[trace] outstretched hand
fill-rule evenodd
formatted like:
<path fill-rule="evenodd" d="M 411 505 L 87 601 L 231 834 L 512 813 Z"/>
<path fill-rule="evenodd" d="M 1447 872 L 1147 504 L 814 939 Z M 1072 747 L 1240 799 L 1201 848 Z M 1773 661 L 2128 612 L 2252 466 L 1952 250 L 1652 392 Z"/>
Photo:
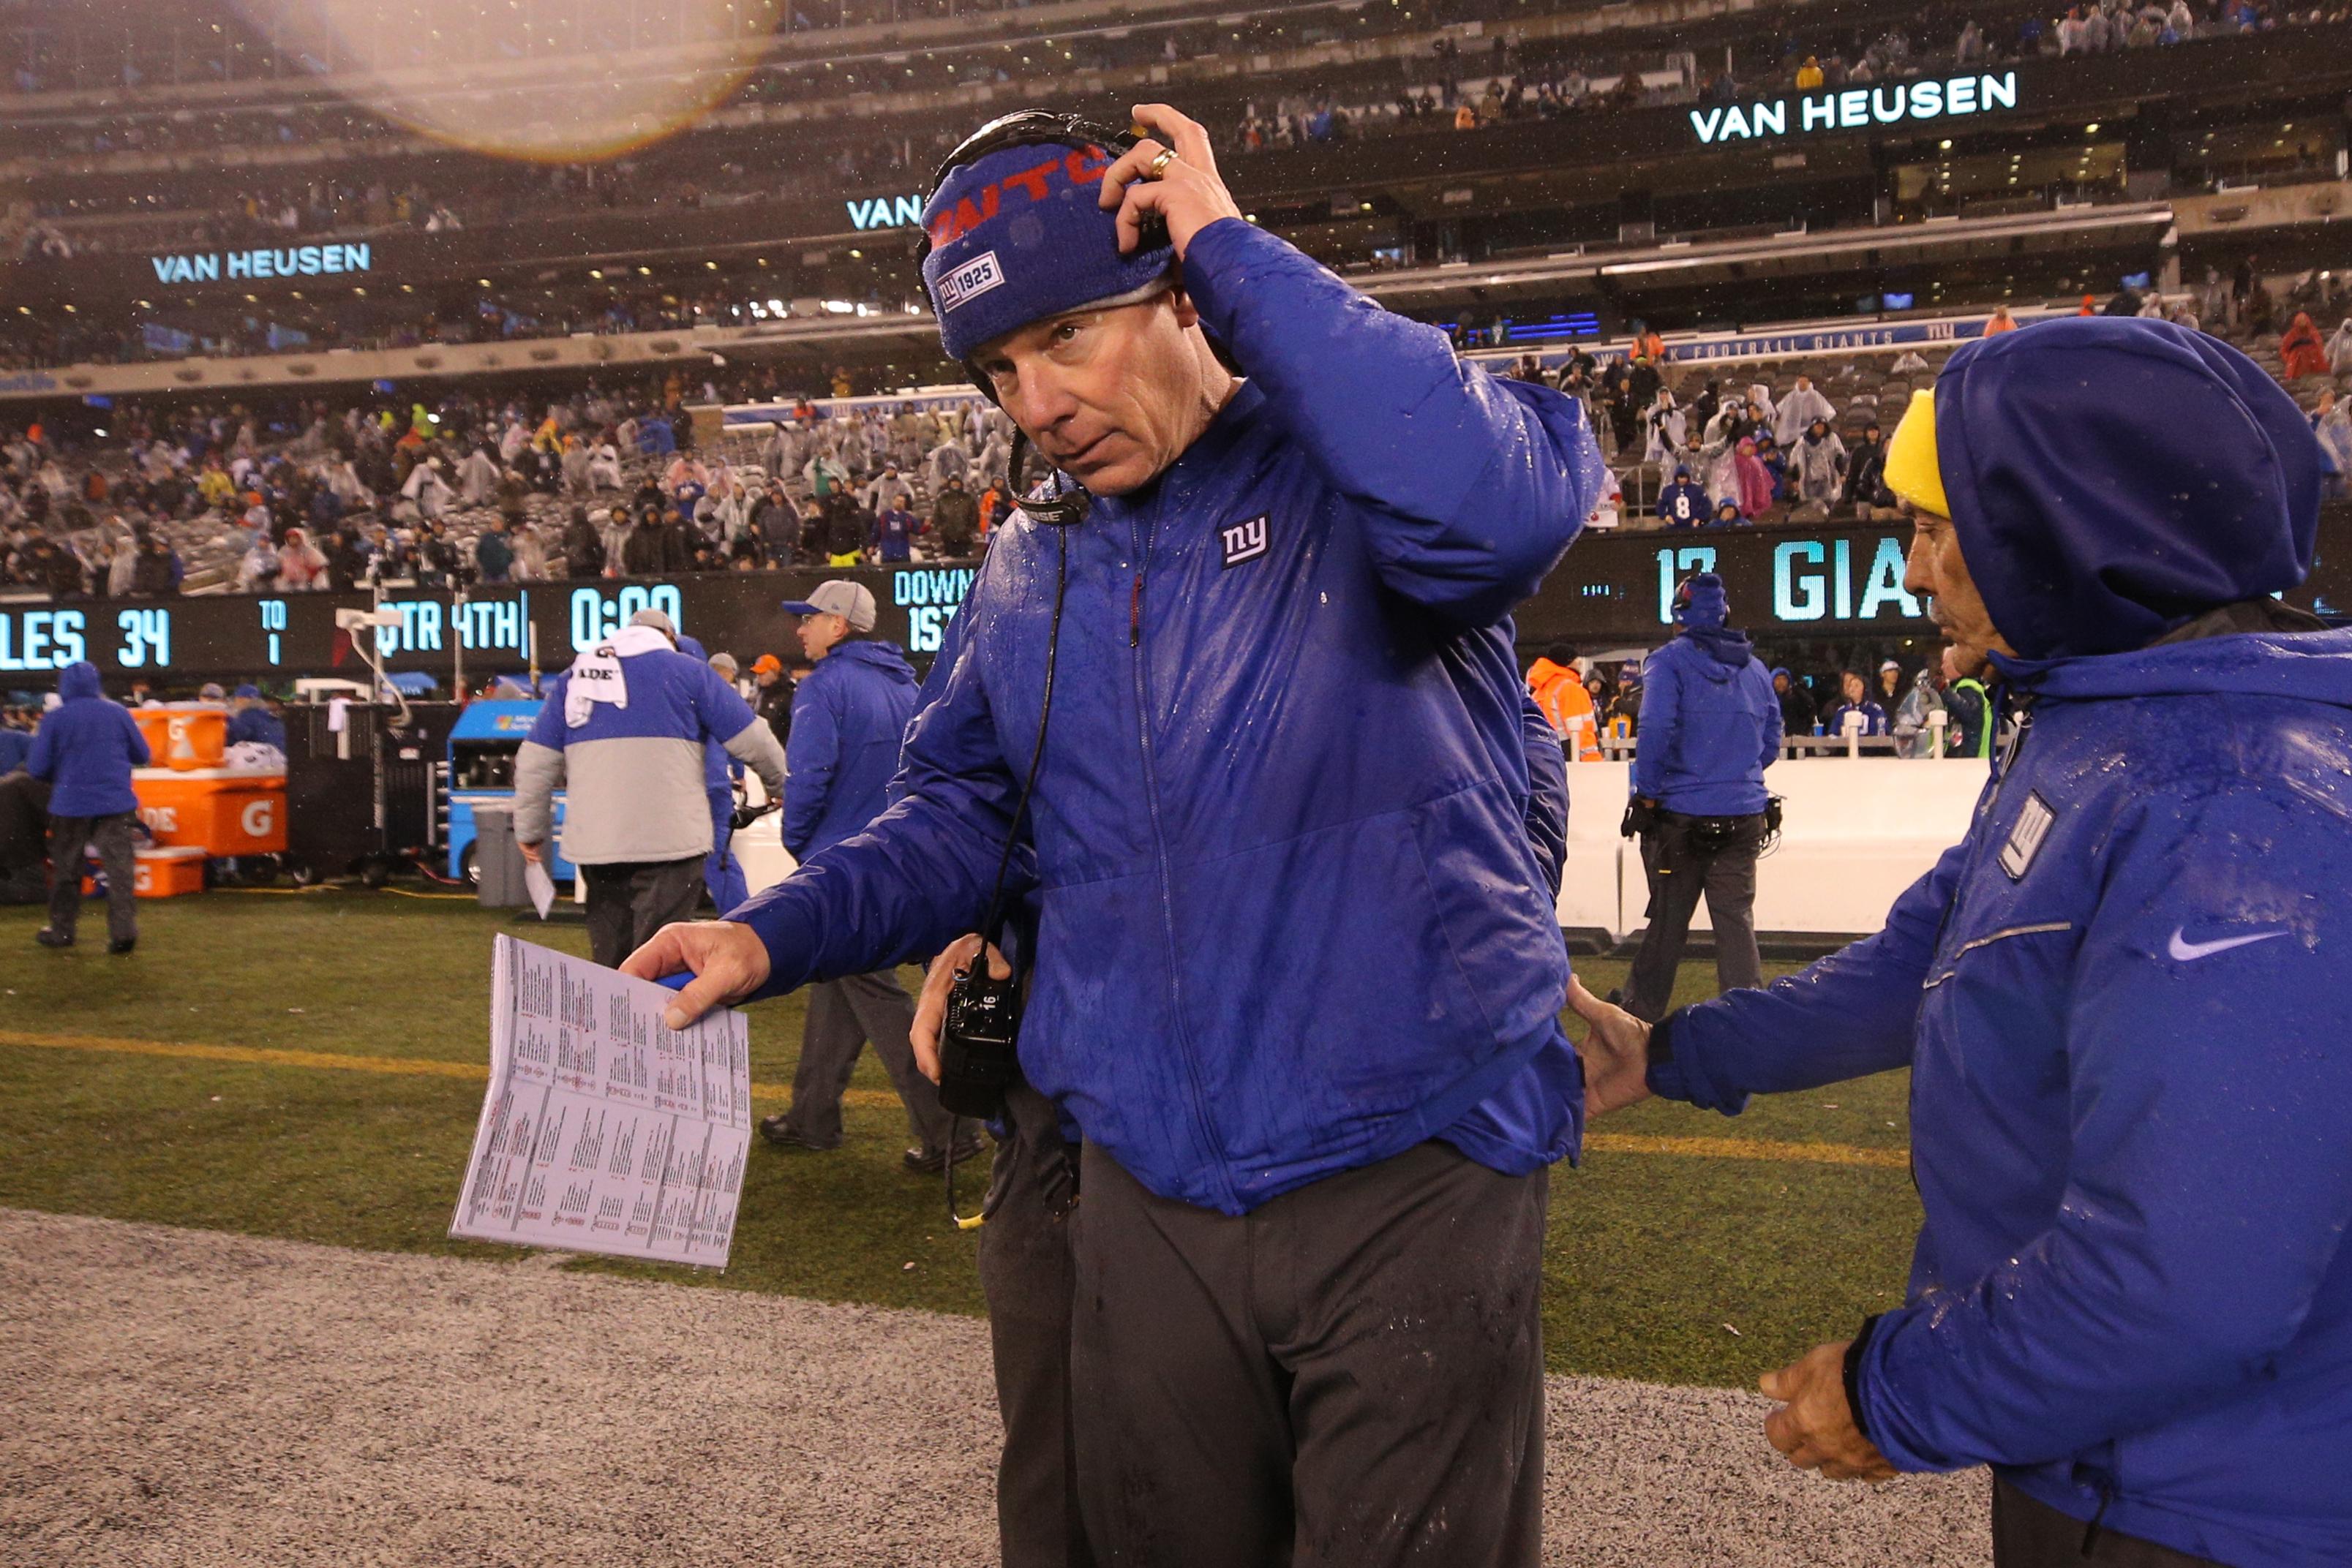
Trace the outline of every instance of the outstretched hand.
<path fill-rule="evenodd" d="M 691 971 L 696 978 L 684 987 L 664 1015 L 664 1027 L 682 1030 L 713 1007 L 740 1001 L 752 994 L 770 977 L 771 962 L 764 944 L 748 926 L 723 919 L 667 925 L 623 961 L 618 971 L 643 979 L 656 981 L 682 971 Z"/>
<path fill-rule="evenodd" d="M 1124 256 L 1137 247 L 1144 217 L 1156 214 L 1165 221 L 1176 256 L 1181 261 L 1197 232 L 1220 219 L 1243 215 L 1218 172 L 1206 128 L 1166 104 L 1134 105 L 1133 120 L 1155 132 L 1118 157 L 1105 172 L 1100 185 L 1100 206 L 1118 209 L 1117 227 L 1120 251 Z M 1174 155 L 1156 179 L 1150 172 L 1150 165 L 1172 147 Z"/>
<path fill-rule="evenodd" d="M 1578 1048 L 1584 1070 L 1586 1115 L 1590 1119 L 1650 1097 L 1647 1077 L 1651 1026 L 1619 1007 L 1593 996 L 1577 977 L 1570 975 L 1569 998 L 1570 1009 L 1590 1026 L 1587 1038 Z"/>

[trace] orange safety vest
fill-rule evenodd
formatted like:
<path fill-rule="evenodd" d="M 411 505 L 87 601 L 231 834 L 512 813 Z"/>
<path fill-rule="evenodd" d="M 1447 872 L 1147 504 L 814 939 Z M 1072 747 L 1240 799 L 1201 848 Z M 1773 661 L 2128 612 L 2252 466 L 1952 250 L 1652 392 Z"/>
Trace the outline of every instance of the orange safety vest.
<path fill-rule="evenodd" d="M 1570 742 L 1570 756 L 1576 760 L 1601 760 L 1591 697 L 1574 670 L 1559 665 L 1548 658 L 1539 658 L 1529 671 L 1528 680 L 1532 696 L 1556 731 Z"/>

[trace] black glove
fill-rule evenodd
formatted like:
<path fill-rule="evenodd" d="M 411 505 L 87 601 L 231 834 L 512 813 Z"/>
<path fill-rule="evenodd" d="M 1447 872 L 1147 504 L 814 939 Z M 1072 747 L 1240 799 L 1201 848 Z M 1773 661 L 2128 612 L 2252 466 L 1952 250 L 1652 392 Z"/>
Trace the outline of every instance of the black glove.
<path fill-rule="evenodd" d="M 746 804 L 736 808 L 730 817 L 730 831 L 740 832 L 768 813 L 773 808 L 769 806 L 753 806 Z"/>
<path fill-rule="evenodd" d="M 1653 831 L 1658 824 L 1656 801 L 1636 798 L 1630 800 L 1621 825 L 1621 835 L 1629 839 Z"/>

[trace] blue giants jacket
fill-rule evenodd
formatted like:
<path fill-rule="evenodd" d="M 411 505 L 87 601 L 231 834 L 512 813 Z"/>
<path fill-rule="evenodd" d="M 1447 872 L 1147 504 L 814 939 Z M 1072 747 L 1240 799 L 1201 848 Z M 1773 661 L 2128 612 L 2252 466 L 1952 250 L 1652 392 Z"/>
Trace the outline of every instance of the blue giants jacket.
<path fill-rule="evenodd" d="M 883 811 L 917 695 L 916 677 L 897 645 L 884 642 L 847 641 L 835 645 L 796 688 L 787 748 L 788 778 L 784 802 L 783 841 L 796 859 L 803 859 L 858 831 Z"/>
<path fill-rule="evenodd" d="M 29 774 L 54 786 L 48 810 L 56 817 L 97 817 L 135 811 L 139 804 L 131 782 L 132 769 L 149 765 L 152 755 L 129 711 L 103 698 L 99 671 L 89 662 L 78 662 L 63 668 L 58 679 L 59 706 L 43 716 L 26 763 Z"/>
<path fill-rule="evenodd" d="M 1632 781 L 1635 795 L 1657 800 L 1668 810 L 1699 816 L 1726 816 L 1762 812 L 1768 801 L 1761 771 L 1777 759 L 1782 737 L 1781 714 L 1769 675 L 1751 653 L 1747 635 L 1717 626 L 1695 626 L 1650 654 L 1643 664 L 1642 712 Z"/>
<path fill-rule="evenodd" d="M 1049 628 L 1065 549 L 1067 583 L 1051 721 L 1016 874 L 1035 880 L 1041 930 L 1020 1048 L 1024 1073 L 1127 1169 L 1160 1195 L 1231 1213 L 1438 1135 L 1498 1170 L 1530 1171 L 1573 1150 L 1582 1111 L 1580 1068 L 1557 1023 L 1568 964 L 1528 823 L 1530 779 L 1508 616 L 1572 540 L 1606 476 L 1577 406 L 1558 392 L 1458 364 L 1441 331 L 1387 314 L 1274 235 L 1229 219 L 1199 233 L 1183 267 L 1192 301 L 1248 377 L 1204 434 L 1155 482 L 1058 532 L 1020 517 L 1000 533 L 929 677 L 908 738 L 898 800 L 883 816 L 737 913 L 767 943 L 772 992 L 937 949 L 980 920 L 1039 728 Z"/>
<path fill-rule="evenodd" d="M 1875 1320 L 1855 1369 L 1865 1434 L 1901 1469 L 1933 1471 L 1989 1463 L 2027 1492 L 2076 1518 L 2224 1563 L 2311 1565 L 2352 1563 L 2352 632 L 2241 633 L 2152 643 L 2200 602 L 2262 600 L 2307 566 L 2317 493 L 2302 453 L 2210 418 L 2189 422 L 2231 437 L 2198 444 L 2210 491 L 2159 472 L 2145 483 L 2085 475 L 2105 413 L 2049 423 L 2033 400 L 2070 395 L 2121 411 L 2180 410 L 2185 400 L 2091 359 L 2062 377 L 1936 399 L 1940 453 L 1961 543 L 1996 622 L 2031 657 L 2000 663 L 2013 691 L 2032 703 L 2026 738 L 1985 789 L 1967 836 L 1895 904 L 1884 932 L 1766 989 L 1737 992 L 1671 1017 L 1654 1089 L 1730 1113 L 1752 1092 L 1789 1091 L 1905 1065 L 1911 1069 L 1913 1167 L 1925 1211 L 1906 1306 Z M 2035 452 L 2074 471 L 2014 493 L 2065 513 L 2037 528 L 2015 513 L 1971 518 L 1981 463 L 2029 465 Z M 2032 571 L 1980 548 L 2011 525 L 2042 559 Z M 2101 537 L 2094 507 L 2122 507 L 2141 526 Z M 2176 601 L 2134 583 L 2135 571 L 2197 586 Z M 2116 446 L 2116 476 L 2148 460 L 2144 442 Z M 1941 427 L 1952 409 L 1970 423 L 1955 443 Z M 2266 548 L 2237 536 L 2260 525 L 2279 533 Z"/>

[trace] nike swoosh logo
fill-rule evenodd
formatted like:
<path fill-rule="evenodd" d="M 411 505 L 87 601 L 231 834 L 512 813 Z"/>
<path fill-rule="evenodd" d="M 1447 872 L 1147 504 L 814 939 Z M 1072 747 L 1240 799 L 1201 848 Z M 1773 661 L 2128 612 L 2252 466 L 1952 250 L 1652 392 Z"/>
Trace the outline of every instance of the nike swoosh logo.
<path fill-rule="evenodd" d="M 2275 930 L 2198 943 L 2185 941 L 2185 927 L 2176 930 L 2168 941 L 2168 955 L 2176 961 L 2188 962 L 2235 948 L 2290 935 L 2286 930 Z"/>

